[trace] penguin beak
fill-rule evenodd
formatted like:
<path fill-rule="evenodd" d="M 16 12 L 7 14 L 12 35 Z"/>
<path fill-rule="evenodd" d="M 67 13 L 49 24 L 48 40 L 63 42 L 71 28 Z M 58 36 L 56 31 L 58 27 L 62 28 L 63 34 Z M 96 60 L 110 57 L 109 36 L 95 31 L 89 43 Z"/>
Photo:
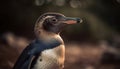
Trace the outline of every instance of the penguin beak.
<path fill-rule="evenodd" d="M 76 18 L 66 17 L 64 23 L 67 24 L 71 24 L 82 23 L 84 21 L 82 19 L 78 18 Z"/>

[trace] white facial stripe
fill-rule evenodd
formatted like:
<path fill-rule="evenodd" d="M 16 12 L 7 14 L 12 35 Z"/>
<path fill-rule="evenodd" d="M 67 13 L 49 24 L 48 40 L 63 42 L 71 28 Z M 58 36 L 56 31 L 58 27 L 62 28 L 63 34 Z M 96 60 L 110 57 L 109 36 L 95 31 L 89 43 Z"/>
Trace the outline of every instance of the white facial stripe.
<path fill-rule="evenodd" d="M 43 18 L 43 22 L 44 21 L 45 19 L 55 17 L 53 16 L 45 16 L 47 17 Z M 41 26 L 42 24 L 43 23 L 42 21 Z"/>
<path fill-rule="evenodd" d="M 43 19 L 55 17 L 53 16 L 47 16 Z"/>

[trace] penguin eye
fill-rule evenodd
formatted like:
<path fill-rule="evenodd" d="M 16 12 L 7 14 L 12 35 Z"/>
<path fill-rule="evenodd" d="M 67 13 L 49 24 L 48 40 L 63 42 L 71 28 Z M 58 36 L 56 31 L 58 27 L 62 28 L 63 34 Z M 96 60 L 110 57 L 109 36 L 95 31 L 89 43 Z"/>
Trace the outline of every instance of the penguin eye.
<path fill-rule="evenodd" d="M 51 21 L 53 22 L 57 22 L 57 19 L 56 18 L 52 18 Z"/>

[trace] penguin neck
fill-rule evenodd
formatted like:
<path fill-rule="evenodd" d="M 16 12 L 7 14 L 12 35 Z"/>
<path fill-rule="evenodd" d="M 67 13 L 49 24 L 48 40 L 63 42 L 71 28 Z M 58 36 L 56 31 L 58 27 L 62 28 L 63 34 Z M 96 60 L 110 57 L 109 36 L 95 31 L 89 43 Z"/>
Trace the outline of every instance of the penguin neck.
<path fill-rule="evenodd" d="M 63 45 L 64 43 L 62 39 L 59 34 L 58 32 L 58 34 L 50 32 L 43 30 L 39 30 L 39 33 L 36 35 L 38 39 L 46 43 L 47 42 L 48 43 L 53 40 L 56 40 L 62 43 Z"/>

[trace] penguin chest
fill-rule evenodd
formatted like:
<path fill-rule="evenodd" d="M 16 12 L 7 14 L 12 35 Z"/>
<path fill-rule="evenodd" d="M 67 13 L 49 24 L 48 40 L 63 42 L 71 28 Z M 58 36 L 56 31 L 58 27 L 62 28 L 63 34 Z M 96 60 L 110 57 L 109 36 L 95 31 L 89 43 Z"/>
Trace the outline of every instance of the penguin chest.
<path fill-rule="evenodd" d="M 36 63 L 33 68 L 34 69 L 62 69 L 64 67 L 64 63 L 65 51 L 64 45 L 61 45 L 57 47 L 56 48 L 44 50 L 38 58 Z"/>

